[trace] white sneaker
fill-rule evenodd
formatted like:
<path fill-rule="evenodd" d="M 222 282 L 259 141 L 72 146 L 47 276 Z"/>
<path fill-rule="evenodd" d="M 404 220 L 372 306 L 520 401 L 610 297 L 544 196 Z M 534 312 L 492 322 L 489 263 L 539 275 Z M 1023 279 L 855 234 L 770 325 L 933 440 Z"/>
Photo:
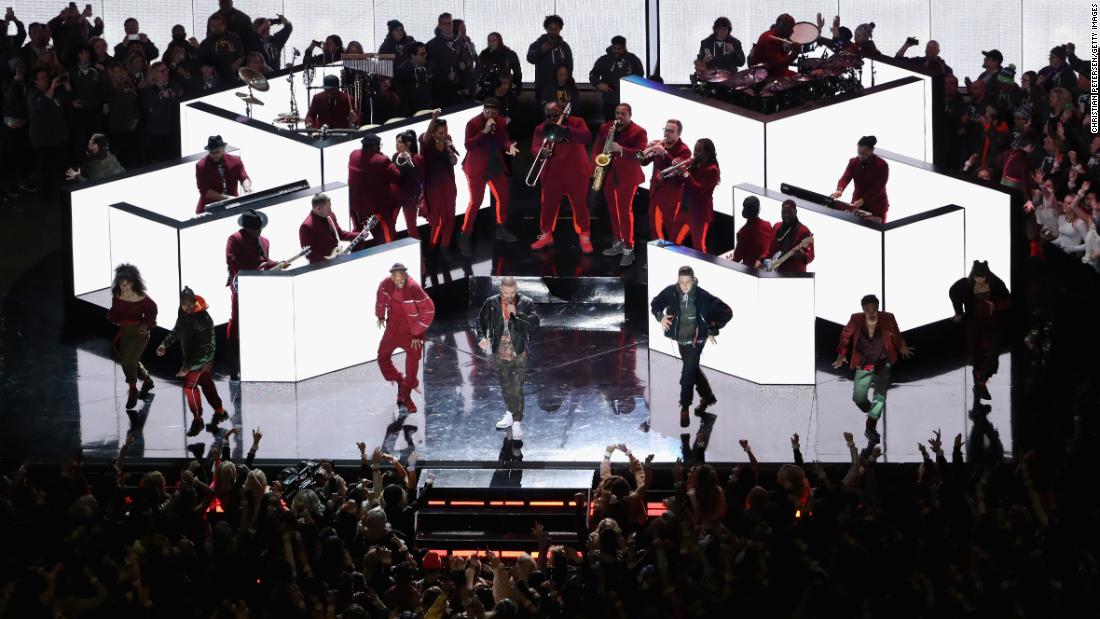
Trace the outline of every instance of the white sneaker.
<path fill-rule="evenodd" d="M 506 429 L 513 426 L 513 417 L 511 411 L 506 411 L 502 418 L 497 422 L 495 427 L 498 429 Z"/>
<path fill-rule="evenodd" d="M 522 440 L 524 436 L 523 430 L 520 421 L 516 421 L 511 425 L 512 431 L 512 440 Z"/>

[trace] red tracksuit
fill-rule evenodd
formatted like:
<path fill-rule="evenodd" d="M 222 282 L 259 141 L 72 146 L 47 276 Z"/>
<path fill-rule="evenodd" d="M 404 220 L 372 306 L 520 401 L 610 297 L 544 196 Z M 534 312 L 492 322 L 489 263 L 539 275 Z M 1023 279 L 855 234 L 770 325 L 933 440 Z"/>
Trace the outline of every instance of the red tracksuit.
<path fill-rule="evenodd" d="M 761 255 L 765 254 L 770 247 L 772 235 L 772 224 L 758 217 L 745 223 L 737 233 L 733 261 L 752 267 Z"/>
<path fill-rule="evenodd" d="M 568 200 L 573 212 L 574 228 L 578 235 L 587 235 L 590 231 L 590 215 L 587 203 L 589 180 L 593 172 L 593 166 L 587 155 L 587 146 L 592 136 L 584 120 L 575 116 L 568 116 L 563 124 L 566 141 L 555 144 L 552 157 L 546 162 L 541 178 L 541 197 L 540 230 L 541 234 L 549 234 L 553 232 L 563 196 Z M 531 147 L 532 154 L 537 156 L 545 134 L 545 124 L 541 124 L 535 129 Z"/>
<path fill-rule="evenodd" d="M 401 180 L 395 188 L 394 205 L 391 221 L 391 226 L 395 226 L 398 212 L 403 211 L 409 237 L 420 239 L 417 223 L 418 213 L 425 212 L 423 187 L 424 177 L 424 158 L 419 154 L 410 154 L 413 167 L 397 166 L 401 176 Z M 392 159 L 396 166 L 397 155 L 395 154 Z"/>
<path fill-rule="evenodd" d="M 371 215 L 376 215 L 379 221 L 378 226 L 382 233 L 383 242 L 387 243 L 395 239 L 395 232 L 393 228 L 396 186 L 401 180 L 401 173 L 388 157 L 378 152 L 368 153 L 358 148 L 350 154 L 348 165 L 349 207 L 353 229 L 358 232 Z"/>
<path fill-rule="evenodd" d="M 780 231 L 784 224 L 780 221 L 774 224 L 768 249 L 759 258 L 760 260 L 771 258 L 781 251 L 788 251 L 806 238 L 812 235 L 809 229 L 800 223 L 797 224 L 797 229 L 794 233 L 794 239 L 788 243 L 785 237 L 781 238 Z M 809 262 L 814 260 L 814 247 L 811 243 L 804 250 L 805 254 L 795 253 L 777 269 L 778 272 L 805 273 Z"/>
<path fill-rule="evenodd" d="M 691 236 L 693 247 L 700 252 L 706 252 L 706 233 L 713 216 L 713 192 L 720 180 L 720 169 L 714 161 L 693 168 L 690 175 L 683 179 L 683 184 L 680 205 L 673 228 L 677 231 L 676 243 L 681 244 L 689 232 Z"/>
<path fill-rule="evenodd" d="M 266 270 L 276 266 L 277 262 L 269 258 L 269 240 L 262 236 L 254 237 L 242 230 L 238 230 L 228 238 L 225 251 L 227 267 L 229 273 L 226 285 L 231 288 L 231 316 L 227 329 L 227 337 L 238 337 L 239 333 L 237 327 L 239 319 L 237 275 L 241 270 Z"/>
<path fill-rule="evenodd" d="M 634 196 L 640 183 L 645 179 L 641 167 L 641 162 L 637 160 L 636 155 L 643 150 L 648 142 L 647 132 L 639 125 L 633 122 L 618 131 L 614 139 L 622 148 L 622 153 L 612 153 L 611 163 L 603 184 L 602 190 L 608 206 L 612 233 L 615 240 L 621 241 L 626 249 L 632 249 L 634 245 L 634 232 L 632 204 Z M 613 121 L 602 124 L 592 147 L 591 155 L 593 159 L 602 151 Z"/>
<path fill-rule="evenodd" d="M 863 199 L 863 204 L 860 208 L 869 212 L 874 216 L 880 217 L 884 223 L 889 205 L 886 190 L 886 186 L 889 175 L 889 167 L 886 161 L 873 154 L 863 163 L 858 156 L 850 159 L 844 172 L 837 185 L 837 191 L 843 191 L 850 181 L 854 181 L 855 185 L 853 193 L 852 201 Z"/>
<path fill-rule="evenodd" d="M 328 92 L 318 92 L 312 99 L 305 120 L 306 126 L 318 128 L 325 124 L 330 128 L 350 128 L 353 117 L 352 102 L 350 96 L 343 92 L 336 92 L 332 98 Z"/>
<path fill-rule="evenodd" d="M 199 199 L 196 209 L 196 214 L 202 214 L 206 205 L 212 201 L 206 199 L 206 191 L 210 189 L 231 196 L 239 196 L 239 184 L 249 178 L 240 157 L 225 153 L 223 157 L 222 164 L 223 169 L 220 173 L 218 164 L 208 156 L 201 159 L 196 163 L 196 181 L 199 194 Z"/>
<path fill-rule="evenodd" d="M 502 117 L 496 117 L 495 130 L 487 134 L 482 133 L 488 119 L 479 114 L 467 123 L 465 131 L 465 145 L 467 152 L 462 166 L 468 180 L 470 199 L 466 211 L 461 231 L 466 234 L 472 233 L 479 206 L 484 198 L 485 185 L 489 185 L 496 208 L 496 224 L 503 224 L 506 219 L 509 196 L 508 178 L 505 173 L 504 151 L 508 148 L 510 142 L 505 121 Z"/>
<path fill-rule="evenodd" d="M 676 162 L 692 156 L 691 150 L 684 142 L 678 139 L 674 145 L 666 148 L 666 153 L 652 158 L 653 169 L 650 183 L 648 212 L 651 238 L 666 239 L 674 239 L 676 235 L 674 224 L 680 204 L 683 181 L 682 176 L 676 175 L 668 179 L 661 179 L 660 172 Z"/>
<path fill-rule="evenodd" d="M 769 80 L 778 77 L 795 75 L 788 67 L 798 55 L 797 51 L 787 53 L 783 48 L 783 43 L 777 39 L 778 35 L 776 31 L 770 29 L 761 34 L 751 53 L 750 64 L 762 64 L 766 65 Z"/>
<path fill-rule="evenodd" d="M 430 225 L 430 238 L 429 243 L 432 248 L 438 246 L 449 247 L 453 234 L 457 191 L 452 156 L 448 149 L 438 150 L 433 139 L 421 134 L 420 139 L 420 148 L 424 163 L 424 194 L 428 220 Z"/>
<path fill-rule="evenodd" d="M 423 347 L 412 347 L 412 338 L 422 338 L 434 318 L 434 303 L 414 280 L 408 278 L 403 288 L 398 288 L 391 278 L 385 278 L 378 287 L 376 298 L 376 318 L 386 320 L 386 327 L 378 351 L 378 364 L 385 380 L 398 383 L 399 390 L 406 395 L 419 384 L 417 375 Z M 406 351 L 404 378 L 393 364 L 391 357 L 397 347 Z"/>
<path fill-rule="evenodd" d="M 327 218 L 319 217 L 311 211 L 300 226 L 299 231 L 299 238 L 301 247 L 311 246 L 311 252 L 306 256 L 310 264 L 323 261 L 336 248 L 340 241 L 350 241 L 356 238 L 357 234 L 353 232 L 343 231 L 331 213 Z"/>

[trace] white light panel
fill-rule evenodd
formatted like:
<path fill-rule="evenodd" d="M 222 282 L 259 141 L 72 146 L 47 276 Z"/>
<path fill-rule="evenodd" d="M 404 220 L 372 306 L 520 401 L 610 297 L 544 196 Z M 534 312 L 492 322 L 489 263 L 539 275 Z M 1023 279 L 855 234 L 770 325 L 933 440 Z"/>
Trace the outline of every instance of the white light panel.
<path fill-rule="evenodd" d="M 714 141 L 721 173 L 721 181 L 715 190 L 716 202 L 721 201 L 717 196 L 729 196 L 732 186 L 741 183 L 764 184 L 764 123 L 651 87 L 652 82 L 631 79 L 621 81 L 621 100 L 631 104 L 633 111 L 632 120 L 647 130 L 649 140 L 662 139 L 665 122 L 671 118 L 678 118 L 685 125 L 681 138 L 691 149 L 698 138 L 706 137 Z M 652 172 L 651 166 L 642 168 L 647 178 L 642 187 L 648 187 L 648 180 Z"/>
<path fill-rule="evenodd" d="M 178 271 L 178 239 L 176 227 L 153 221 L 112 206 L 109 210 L 109 226 L 111 238 L 111 269 L 122 263 L 131 263 L 138 267 L 146 283 L 147 293 L 158 305 L 158 324 L 170 329 L 174 323 L 179 301 L 179 292 L 181 288 Z M 201 295 L 209 294 L 202 291 L 195 291 Z"/>
<path fill-rule="evenodd" d="M 900 329 L 904 331 L 949 318 L 954 312 L 946 292 L 955 281 L 966 274 L 964 267 L 964 211 L 959 209 L 885 231 L 885 295 L 882 299 L 883 309 L 895 313 Z M 929 239 L 934 239 L 935 251 L 929 251 Z"/>
<path fill-rule="evenodd" d="M 707 343 L 700 365 L 762 384 L 814 384 L 814 278 L 793 278 L 758 277 L 731 265 L 716 264 L 692 249 L 650 243 L 648 247 L 648 302 L 667 286 L 676 283 L 680 266 L 692 266 L 700 286 L 729 305 L 734 317 L 719 334 L 716 344 Z M 664 334 L 659 323 L 649 315 L 649 349 L 678 357 L 678 346 Z M 782 329 L 760 328 L 763 324 L 782 325 Z"/>
<path fill-rule="evenodd" d="M 915 82 L 807 111 L 767 123 L 767 188 L 778 190 L 781 183 L 788 183 L 826 194 L 834 191 L 849 159 L 855 155 L 858 140 L 865 135 L 876 135 L 879 147 L 920 160 L 924 158 L 925 132 L 924 83 Z M 891 208 L 890 218 L 900 217 Z M 887 193 L 892 196 L 891 185 L 887 184 Z"/>
<path fill-rule="evenodd" d="M 808 271 L 815 273 L 815 310 L 817 316 L 838 324 L 845 324 L 852 313 L 859 310 L 859 299 L 866 294 L 875 294 L 882 298 L 882 235 L 878 230 L 804 208 L 799 208 L 798 215 L 800 222 L 808 227 L 814 236 L 815 259 L 808 264 Z M 736 230 L 745 223 L 740 214 L 740 205 L 747 195 L 757 195 L 761 205 L 760 217 L 774 224 L 780 220 L 781 201 L 743 188 L 735 188 L 733 216 Z"/>
<path fill-rule="evenodd" d="M 288 275 L 242 273 L 239 280 L 241 322 L 242 378 L 252 381 L 299 381 L 374 360 L 383 331 L 374 327 L 372 312 L 378 283 L 389 276 L 389 269 L 395 261 L 409 265 L 409 278 L 420 279 L 419 242 L 414 239 L 403 239 L 338 262 Z M 257 280 L 283 280 L 275 284 L 252 285 Z M 247 297 L 255 289 L 260 301 Z M 286 324 L 289 315 L 292 325 Z"/>

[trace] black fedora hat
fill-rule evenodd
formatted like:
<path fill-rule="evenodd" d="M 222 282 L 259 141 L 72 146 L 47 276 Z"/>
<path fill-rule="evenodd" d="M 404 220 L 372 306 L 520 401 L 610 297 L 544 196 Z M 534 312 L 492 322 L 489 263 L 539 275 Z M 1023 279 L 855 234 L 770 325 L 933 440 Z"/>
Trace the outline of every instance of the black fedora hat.
<path fill-rule="evenodd" d="M 217 149 L 225 149 L 226 144 L 220 135 L 209 136 L 205 150 L 209 151 Z"/>
<path fill-rule="evenodd" d="M 248 209 L 241 214 L 238 218 L 237 223 L 239 227 L 247 229 L 262 229 L 268 224 L 268 218 L 266 214 L 252 209 Z"/>

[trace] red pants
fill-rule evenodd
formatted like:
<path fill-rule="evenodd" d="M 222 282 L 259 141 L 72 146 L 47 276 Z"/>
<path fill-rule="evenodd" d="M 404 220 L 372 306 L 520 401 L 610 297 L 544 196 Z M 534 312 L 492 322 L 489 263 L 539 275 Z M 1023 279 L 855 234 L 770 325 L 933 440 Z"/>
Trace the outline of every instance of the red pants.
<path fill-rule="evenodd" d="M 466 211 L 461 232 L 469 235 L 473 230 L 479 207 L 483 200 L 485 188 L 488 183 L 496 210 L 496 224 L 503 224 L 506 219 L 509 195 L 508 177 L 502 172 L 493 177 L 487 178 L 480 173 L 474 174 L 467 173 L 470 198 Z"/>
<path fill-rule="evenodd" d="M 394 226 L 395 218 L 392 207 L 387 207 L 383 210 L 375 209 L 370 209 L 363 211 L 352 212 L 353 226 L 353 230 L 357 232 L 361 231 L 368 218 L 374 214 L 378 219 L 378 225 L 372 233 L 372 237 L 376 239 L 380 238 L 383 243 L 387 243 L 392 241 L 396 238 L 396 234 Z"/>
<path fill-rule="evenodd" d="M 540 229 L 541 234 L 548 234 L 553 232 L 556 226 L 556 222 L 563 196 L 568 200 L 573 212 L 573 222 L 575 231 L 578 235 L 589 234 L 590 228 L 590 215 L 587 204 L 588 184 L 588 178 L 581 177 L 567 182 L 562 182 L 544 178 L 541 193 Z"/>
<path fill-rule="evenodd" d="M 701 252 L 706 252 L 706 236 L 713 211 L 702 207 L 688 208 L 681 205 L 673 226 L 675 233 L 675 242 L 682 245 L 684 240 L 689 233 L 692 238 L 692 247 Z"/>
<path fill-rule="evenodd" d="M 193 415 L 202 416 L 202 406 L 199 394 L 200 389 L 207 402 L 217 411 L 222 409 L 222 402 L 218 394 L 212 378 L 212 361 L 197 371 L 190 371 L 185 375 L 183 389 L 188 406 Z"/>
<path fill-rule="evenodd" d="M 425 190 L 425 194 L 430 233 L 430 243 L 432 247 L 438 246 L 449 247 L 453 234 L 455 214 L 456 189 L 452 181 L 428 184 Z"/>
<path fill-rule="evenodd" d="M 417 225 L 418 205 L 414 202 L 409 202 L 396 205 L 393 212 L 393 224 L 396 225 L 396 220 L 398 211 L 403 211 L 408 235 L 411 238 L 420 239 L 419 231 Z"/>
<path fill-rule="evenodd" d="M 651 238 L 664 240 L 674 238 L 676 234 L 674 223 L 680 204 L 680 197 L 681 189 L 679 185 L 665 183 L 658 186 L 656 190 L 651 189 L 649 197 L 649 205 L 648 209 Z"/>
<path fill-rule="evenodd" d="M 412 335 L 407 332 L 399 333 L 387 327 L 380 342 L 378 352 L 378 364 L 384 379 L 391 382 L 397 382 L 411 391 L 419 385 L 418 373 L 422 347 L 412 348 Z M 391 357 L 397 348 L 403 349 L 406 354 L 404 378 L 393 363 Z M 404 316 L 391 317 L 391 320 L 405 320 Z"/>
<path fill-rule="evenodd" d="M 612 234 L 614 240 L 621 240 L 626 249 L 632 249 L 634 245 L 634 220 L 632 206 L 634 196 L 637 190 L 638 185 L 617 186 L 610 182 L 605 182 L 602 190 L 607 203 Z"/>
<path fill-rule="evenodd" d="M 227 339 L 231 338 L 235 338 L 239 339 L 239 333 L 238 329 L 239 319 L 238 293 L 235 284 L 230 286 L 231 294 L 231 316 L 227 325 L 227 329 L 226 333 Z"/>

